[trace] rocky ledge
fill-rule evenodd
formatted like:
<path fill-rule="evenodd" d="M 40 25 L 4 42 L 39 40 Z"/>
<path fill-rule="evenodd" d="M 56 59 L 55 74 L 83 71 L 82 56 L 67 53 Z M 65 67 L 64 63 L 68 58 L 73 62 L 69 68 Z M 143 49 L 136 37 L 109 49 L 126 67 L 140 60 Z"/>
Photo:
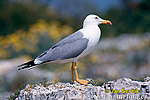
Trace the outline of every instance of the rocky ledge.
<path fill-rule="evenodd" d="M 150 98 L 150 77 L 146 77 L 143 81 L 139 81 L 133 80 L 129 78 L 125 78 L 119 79 L 115 81 L 109 81 L 105 83 L 104 83 L 100 86 L 95 86 L 91 84 L 86 85 L 88 86 L 81 85 L 75 82 L 74 84 L 66 83 L 59 83 L 61 82 L 55 83 L 49 83 L 49 82 L 42 84 L 27 84 L 25 88 L 19 91 L 18 95 L 13 95 L 15 96 L 14 100 L 114 100 L 118 99 L 128 100 L 149 100 Z M 13 97 L 12 95 L 11 97 Z M 9 99 L 11 99 L 10 97 Z"/>

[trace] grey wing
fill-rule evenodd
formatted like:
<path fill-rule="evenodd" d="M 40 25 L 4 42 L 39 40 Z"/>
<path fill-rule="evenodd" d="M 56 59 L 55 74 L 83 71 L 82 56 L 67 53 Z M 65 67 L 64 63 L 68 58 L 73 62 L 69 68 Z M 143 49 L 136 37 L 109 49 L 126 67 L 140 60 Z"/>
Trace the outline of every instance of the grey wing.
<path fill-rule="evenodd" d="M 78 56 L 85 50 L 88 44 L 88 39 L 84 38 L 83 39 L 83 35 L 82 33 L 77 31 L 77 32 L 65 38 L 59 42 L 51 48 L 50 49 L 46 51 L 38 57 L 35 59 L 39 61 L 38 62 L 42 63 L 56 60 L 68 59 L 77 57 Z"/>
<path fill-rule="evenodd" d="M 58 46 L 60 46 L 66 44 L 71 43 L 82 38 L 83 37 L 83 33 L 79 31 L 76 32 L 68 36 L 60 41 L 51 48 L 54 48 Z"/>

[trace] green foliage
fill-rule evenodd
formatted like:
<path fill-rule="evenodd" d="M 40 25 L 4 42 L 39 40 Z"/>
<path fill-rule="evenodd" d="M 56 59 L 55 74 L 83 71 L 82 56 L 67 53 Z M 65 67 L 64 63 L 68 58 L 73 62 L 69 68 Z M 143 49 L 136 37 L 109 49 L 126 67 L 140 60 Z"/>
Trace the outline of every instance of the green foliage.
<path fill-rule="evenodd" d="M 14 100 L 19 96 L 20 92 L 20 90 L 24 89 L 27 84 L 24 84 L 20 86 L 20 89 L 18 89 L 13 93 L 15 94 L 13 94 L 9 97 L 6 99 L 10 100 Z"/>
<path fill-rule="evenodd" d="M 146 75 L 143 77 L 141 77 L 137 79 L 131 78 L 132 80 L 137 81 L 144 82 L 144 79 Z"/>
<path fill-rule="evenodd" d="M 108 80 L 103 81 L 101 80 L 96 80 L 90 79 L 88 84 L 91 84 L 95 86 L 101 86 L 108 82 Z"/>
<path fill-rule="evenodd" d="M 15 95 L 12 95 L 6 99 L 10 100 L 15 100 L 19 95 L 20 94 L 20 90 L 18 89 L 17 89 L 14 94 Z"/>
<path fill-rule="evenodd" d="M 27 30 L 31 24 L 34 24 L 37 20 L 42 19 L 47 20 L 45 21 L 54 20 L 54 19 L 64 24 L 68 24 L 76 30 L 82 27 L 82 23 L 83 17 L 82 19 L 77 16 L 71 16 L 67 17 L 67 18 L 62 16 L 49 7 L 48 6 L 47 4 L 36 2 L 38 1 L 23 2 L 18 2 L 20 1 L 14 2 L 7 0 L 1 0 L 0 3 L 0 13 L 1 11 L 0 18 L 0 35 L 4 35 L 3 36 L 13 33 L 15 30 L 22 29 Z M 141 0 L 143 1 L 136 4 L 132 4 L 133 1 L 134 0 L 131 0 L 132 2 L 129 2 L 132 7 L 128 6 L 125 5 L 127 4 L 123 4 L 123 7 L 113 8 L 107 12 L 103 17 L 102 15 L 103 18 L 111 20 L 113 24 L 112 26 L 107 26 L 107 27 L 103 25 L 99 26 L 101 27 L 104 34 L 102 35 L 105 36 L 111 36 L 118 35 L 122 33 L 138 33 L 149 32 L 150 30 L 150 28 L 147 26 L 150 26 L 150 13 L 149 15 L 150 9 L 149 5 L 149 0 Z M 101 15 L 103 14 L 99 14 L 96 10 L 93 9 L 92 13 L 97 12 L 95 13 Z M 123 1 L 125 0 L 121 0 Z"/>
<path fill-rule="evenodd" d="M 1 7 L 0 8 L 1 15 L 0 13 L 0 35 L 5 36 L 15 31 L 16 30 L 21 29 L 25 29 L 27 30 L 31 24 L 35 23 L 37 20 L 41 18 L 46 19 L 48 20 L 50 17 L 50 13 L 47 12 L 47 7 L 46 5 L 42 5 L 36 2 L 14 2 L 6 0 L 1 0 L 0 3 Z"/>
<path fill-rule="evenodd" d="M 104 29 L 104 31 L 108 32 L 117 35 L 124 33 L 135 33 L 133 34 L 140 33 L 149 32 L 150 30 L 149 25 L 150 27 L 150 12 L 149 14 L 150 10 L 149 3 L 148 4 L 149 0 L 143 0 L 141 3 L 137 4 L 138 5 L 134 7 L 136 8 L 131 8 L 127 6 L 120 8 L 114 8 L 107 12 L 107 15 L 106 13 L 105 17 L 109 16 L 111 21 L 112 21 L 113 24 L 111 28 L 108 28 L 111 30 L 108 30 Z M 134 6 L 133 4 L 130 5 Z"/>
<path fill-rule="evenodd" d="M 50 21 L 49 23 L 44 20 L 40 19 L 34 24 L 30 25 L 29 30 L 27 31 L 22 30 L 18 30 L 11 34 L 7 36 L 0 36 L 0 41 L 3 41 L 1 42 L 0 43 L 0 49 L 1 55 L 0 53 L 0 58 L 11 58 L 22 55 L 23 53 L 25 54 L 32 55 L 30 56 L 35 57 L 40 54 L 40 53 L 45 51 L 45 50 L 50 48 L 54 43 L 52 41 L 56 42 L 58 41 L 65 36 L 68 35 L 73 32 L 73 28 L 68 25 L 63 25 L 57 21 Z M 49 43 L 48 44 L 50 45 L 43 45 L 45 44 Z"/>

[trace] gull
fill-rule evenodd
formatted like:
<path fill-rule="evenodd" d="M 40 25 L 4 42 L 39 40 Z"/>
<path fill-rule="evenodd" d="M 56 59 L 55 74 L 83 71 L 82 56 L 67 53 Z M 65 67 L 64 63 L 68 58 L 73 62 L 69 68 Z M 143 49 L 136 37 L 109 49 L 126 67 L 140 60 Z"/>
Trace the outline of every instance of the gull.
<path fill-rule="evenodd" d="M 63 39 L 57 43 L 49 49 L 44 52 L 37 57 L 35 59 L 23 64 L 18 66 L 20 68 L 17 70 L 26 69 L 26 68 L 29 69 L 35 67 L 35 66 L 43 64 L 48 62 L 53 63 L 53 62 L 58 63 L 63 63 L 72 62 L 71 71 L 72 69 L 72 83 L 74 83 L 74 70 L 75 72 L 75 80 L 79 83 L 85 85 L 89 84 L 87 80 L 79 79 L 78 77 L 77 68 L 77 64 L 76 64 L 78 60 L 79 59 L 87 55 L 98 45 L 101 34 L 101 31 L 99 27 L 97 26 L 100 24 L 105 24 L 112 25 L 112 24 L 109 20 L 105 20 L 96 15 L 90 14 L 85 18 L 83 23 L 83 27 L 77 31 Z"/>

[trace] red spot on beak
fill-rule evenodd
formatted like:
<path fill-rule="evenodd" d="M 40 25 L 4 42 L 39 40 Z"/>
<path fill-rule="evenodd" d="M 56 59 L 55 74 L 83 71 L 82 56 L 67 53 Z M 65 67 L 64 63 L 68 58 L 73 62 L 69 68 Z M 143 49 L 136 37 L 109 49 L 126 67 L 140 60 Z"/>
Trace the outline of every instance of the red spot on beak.
<path fill-rule="evenodd" d="M 100 21 L 104 24 L 112 25 L 112 23 L 108 20 L 102 20 L 104 21 Z"/>
<path fill-rule="evenodd" d="M 110 22 L 105 23 L 111 25 L 113 24 Z"/>

